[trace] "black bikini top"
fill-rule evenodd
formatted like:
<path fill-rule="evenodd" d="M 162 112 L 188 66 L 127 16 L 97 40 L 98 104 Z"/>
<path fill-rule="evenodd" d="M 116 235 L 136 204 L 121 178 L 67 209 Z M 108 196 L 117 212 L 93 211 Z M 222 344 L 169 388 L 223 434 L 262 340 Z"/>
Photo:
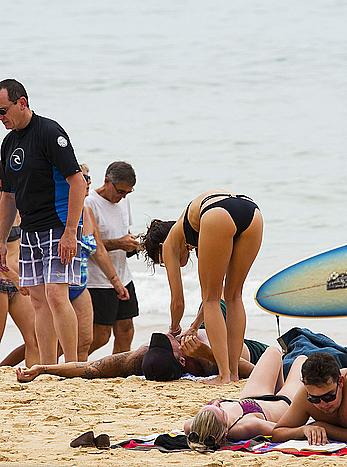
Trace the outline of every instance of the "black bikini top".
<path fill-rule="evenodd" d="M 199 233 L 194 229 L 193 228 L 189 222 L 188 217 L 188 212 L 191 204 L 190 202 L 186 209 L 183 221 L 183 227 L 186 244 L 190 245 L 196 248 L 197 248 L 198 245 Z"/>

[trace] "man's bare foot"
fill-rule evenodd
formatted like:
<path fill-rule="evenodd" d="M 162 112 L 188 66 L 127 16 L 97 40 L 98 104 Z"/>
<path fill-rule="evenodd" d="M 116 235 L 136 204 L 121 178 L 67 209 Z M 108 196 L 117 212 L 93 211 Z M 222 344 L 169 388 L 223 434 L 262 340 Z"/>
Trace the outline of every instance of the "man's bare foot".
<path fill-rule="evenodd" d="M 204 380 L 203 383 L 209 385 L 221 385 L 228 384 L 232 381 L 231 380 L 230 376 L 226 377 L 221 377 L 220 375 L 216 377 L 211 379 Z"/>
<path fill-rule="evenodd" d="M 35 365 L 30 368 L 31 369 L 21 368 L 17 368 L 16 371 L 17 380 L 22 383 L 29 382 L 33 380 L 39 375 L 41 374 L 41 368 L 39 365 Z"/>

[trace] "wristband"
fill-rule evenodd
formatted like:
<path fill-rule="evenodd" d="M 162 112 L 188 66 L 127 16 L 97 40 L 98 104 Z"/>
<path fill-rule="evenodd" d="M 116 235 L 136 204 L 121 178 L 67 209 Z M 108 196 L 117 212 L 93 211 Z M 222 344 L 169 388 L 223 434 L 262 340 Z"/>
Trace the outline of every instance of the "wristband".
<path fill-rule="evenodd" d="M 169 329 L 170 334 L 171 334 L 175 337 L 181 333 L 182 329 L 180 325 L 177 326 L 175 330 L 172 330 L 172 329 L 171 325 Z"/>

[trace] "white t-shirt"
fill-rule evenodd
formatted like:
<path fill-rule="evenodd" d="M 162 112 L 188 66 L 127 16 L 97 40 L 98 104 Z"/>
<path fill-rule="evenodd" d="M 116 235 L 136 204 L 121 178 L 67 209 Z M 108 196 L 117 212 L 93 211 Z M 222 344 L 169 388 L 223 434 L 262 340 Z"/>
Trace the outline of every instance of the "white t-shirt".
<path fill-rule="evenodd" d="M 91 190 L 90 194 L 85 201 L 85 205 L 91 208 L 95 217 L 102 239 L 117 239 L 129 233 L 129 229 L 132 224 L 130 205 L 127 198 L 123 198 L 117 203 L 112 203 L 101 196 L 94 190 Z M 132 276 L 127 263 L 126 252 L 123 250 L 113 250 L 108 252 L 118 275 L 123 285 L 129 284 L 132 280 Z M 93 288 L 111 288 L 113 287 L 109 281 L 91 256 L 88 261 L 88 287 Z"/>

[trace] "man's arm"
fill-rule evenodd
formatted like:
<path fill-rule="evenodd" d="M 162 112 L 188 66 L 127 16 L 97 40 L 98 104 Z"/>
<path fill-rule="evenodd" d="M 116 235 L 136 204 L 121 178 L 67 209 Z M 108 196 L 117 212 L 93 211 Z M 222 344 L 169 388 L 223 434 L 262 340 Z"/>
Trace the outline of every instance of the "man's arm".
<path fill-rule="evenodd" d="M 310 425 L 311 426 L 315 427 L 319 427 L 325 430 L 327 438 L 338 441 L 347 442 L 347 428 L 344 428 L 340 426 L 330 424 L 326 422 L 324 422 L 318 421 L 320 422 L 315 422 Z M 316 443 L 311 443 L 314 444 Z"/>
<path fill-rule="evenodd" d="M 59 242 L 58 253 L 63 264 L 67 264 L 71 262 L 77 251 L 77 228 L 81 217 L 86 190 L 86 183 L 81 172 L 79 172 L 65 178 L 71 188 L 69 188 L 68 207 L 68 211 L 66 224 L 64 232 Z"/>
<path fill-rule="evenodd" d="M 293 439 L 306 439 L 305 431 L 306 423 L 310 416 L 310 414 L 305 410 L 306 402 L 306 397 L 307 397 L 305 388 L 301 388 L 295 396 L 291 405 L 277 423 L 273 430 L 272 436 L 273 442 L 281 442 Z"/>
<path fill-rule="evenodd" d="M 129 252 L 135 250 L 139 247 L 139 244 L 135 236 L 130 233 L 126 235 L 117 239 L 103 239 L 103 243 L 107 251 L 120 250 L 126 251 Z"/>
<path fill-rule="evenodd" d="M 27 382 L 31 381 L 41 374 L 49 374 L 68 378 L 79 377 L 89 379 L 119 377 L 126 377 L 132 375 L 142 375 L 142 362 L 144 354 L 148 350 L 148 346 L 142 346 L 134 351 L 125 352 L 108 356 L 94 362 L 73 362 L 51 365 L 35 365 L 29 369 L 23 369 L 19 368 L 16 370 L 18 382 Z"/>
<path fill-rule="evenodd" d="M 16 208 L 15 197 L 14 193 L 2 192 L 0 200 L 0 271 L 7 271 L 8 269 L 6 263 L 7 249 L 6 244 L 9 233 L 12 226 L 14 222 L 16 215 Z"/>

